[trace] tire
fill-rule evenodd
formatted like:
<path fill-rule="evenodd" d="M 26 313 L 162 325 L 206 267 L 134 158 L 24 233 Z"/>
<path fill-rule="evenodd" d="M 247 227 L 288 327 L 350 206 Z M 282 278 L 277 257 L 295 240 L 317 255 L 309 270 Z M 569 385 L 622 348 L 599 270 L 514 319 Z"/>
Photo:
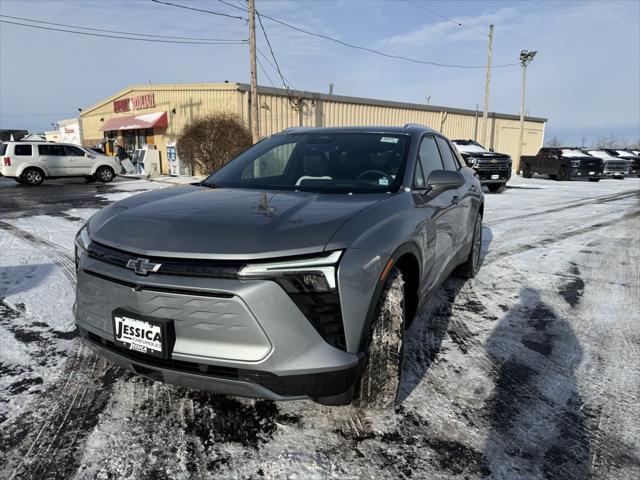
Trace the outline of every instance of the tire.
<path fill-rule="evenodd" d="M 487 187 L 491 193 L 497 193 L 503 191 L 505 184 L 487 184 Z"/>
<path fill-rule="evenodd" d="M 472 279 L 477 273 L 481 265 L 480 258 L 482 243 L 482 216 L 478 213 L 474 228 L 474 232 L 471 250 L 466 260 L 458 266 L 455 272 L 456 276 L 465 279 Z"/>
<path fill-rule="evenodd" d="M 88 176 L 85 176 L 84 178 L 86 183 L 92 183 L 96 181 L 97 180 L 96 176 L 92 175 Z"/>
<path fill-rule="evenodd" d="M 404 282 L 400 270 L 394 267 L 390 272 L 384 284 L 373 322 L 372 328 L 367 347 L 368 357 L 360 379 L 355 389 L 353 405 L 360 408 L 371 409 L 385 409 L 392 408 L 397 401 L 401 383 L 401 377 L 404 354 L 405 305 Z"/>
<path fill-rule="evenodd" d="M 570 181 L 571 179 L 569 171 L 566 167 L 561 167 L 558 173 L 558 180 L 561 181 Z"/>
<path fill-rule="evenodd" d="M 532 178 L 533 174 L 531 167 L 529 164 L 524 164 L 522 171 L 522 176 L 525 178 Z"/>
<path fill-rule="evenodd" d="M 591 179 L 587 179 L 591 182 L 598 182 L 601 180 L 598 178 L 589 178 Z"/>
<path fill-rule="evenodd" d="M 25 185 L 34 186 L 39 186 L 44 180 L 44 174 L 41 169 L 35 168 L 28 168 L 21 174 L 21 179 Z"/>
<path fill-rule="evenodd" d="M 99 168 L 96 172 L 95 177 L 99 180 L 104 183 L 108 183 L 112 181 L 115 177 L 115 173 L 113 169 L 109 167 L 104 166 Z"/>

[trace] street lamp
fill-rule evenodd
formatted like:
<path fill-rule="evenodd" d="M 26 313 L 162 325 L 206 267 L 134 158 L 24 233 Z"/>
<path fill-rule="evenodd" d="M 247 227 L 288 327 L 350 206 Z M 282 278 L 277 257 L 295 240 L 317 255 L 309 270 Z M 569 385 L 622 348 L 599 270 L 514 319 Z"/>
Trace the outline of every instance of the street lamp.
<path fill-rule="evenodd" d="M 525 105 L 526 81 L 526 70 L 528 65 L 536 55 L 537 51 L 522 50 L 520 54 L 520 61 L 522 73 L 521 98 L 520 113 L 520 125 L 518 149 L 518 153 L 517 157 L 518 161 L 516 171 L 520 173 L 522 151 L 523 147 L 524 129 Z"/>

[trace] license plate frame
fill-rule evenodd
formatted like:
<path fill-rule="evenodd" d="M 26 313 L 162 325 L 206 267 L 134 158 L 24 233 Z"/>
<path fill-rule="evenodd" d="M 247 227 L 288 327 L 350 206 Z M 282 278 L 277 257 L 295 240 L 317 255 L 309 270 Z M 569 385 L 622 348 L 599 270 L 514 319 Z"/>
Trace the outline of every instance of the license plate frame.
<path fill-rule="evenodd" d="M 137 354 L 165 359 L 171 358 L 175 341 L 175 332 L 174 321 L 171 319 L 162 319 L 134 313 L 120 308 L 112 311 L 113 342 L 117 346 L 125 349 L 133 354 Z M 140 341 L 129 342 L 121 338 L 133 338 L 133 336 L 125 337 L 118 327 L 126 324 L 128 327 L 137 328 L 143 328 L 153 334 L 160 332 L 160 350 L 156 350 L 158 342 L 145 338 L 145 342 L 150 343 L 143 351 Z M 118 333 L 122 336 L 118 339 Z"/>

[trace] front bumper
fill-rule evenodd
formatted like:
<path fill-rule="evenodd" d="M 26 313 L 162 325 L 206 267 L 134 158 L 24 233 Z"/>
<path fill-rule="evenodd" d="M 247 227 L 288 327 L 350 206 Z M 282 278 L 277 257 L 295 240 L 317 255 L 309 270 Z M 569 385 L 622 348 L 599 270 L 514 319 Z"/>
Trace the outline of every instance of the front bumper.
<path fill-rule="evenodd" d="M 360 372 L 361 356 L 334 348 L 326 342 L 280 286 L 269 280 L 242 280 L 161 275 L 138 276 L 132 271 L 102 262 L 82 254 L 79 259 L 76 302 L 74 308 L 76 322 L 88 346 L 107 358 L 141 375 L 165 382 L 234 395 L 275 399 L 316 398 L 336 395 L 346 392 L 356 381 Z M 114 344 L 112 312 L 121 308 L 135 315 L 172 320 L 175 328 L 175 344 L 170 358 L 166 360 L 126 350 Z"/>
<path fill-rule="evenodd" d="M 603 173 L 603 176 L 612 177 L 623 177 L 627 175 L 628 174 L 628 170 L 613 170 L 605 169 Z"/>
<path fill-rule="evenodd" d="M 493 170 L 489 170 L 475 169 L 482 184 L 499 183 L 506 183 L 510 179 L 511 175 L 511 169 Z"/>
<path fill-rule="evenodd" d="M 571 168 L 571 178 L 601 178 L 603 174 L 601 170 L 585 168 Z"/>

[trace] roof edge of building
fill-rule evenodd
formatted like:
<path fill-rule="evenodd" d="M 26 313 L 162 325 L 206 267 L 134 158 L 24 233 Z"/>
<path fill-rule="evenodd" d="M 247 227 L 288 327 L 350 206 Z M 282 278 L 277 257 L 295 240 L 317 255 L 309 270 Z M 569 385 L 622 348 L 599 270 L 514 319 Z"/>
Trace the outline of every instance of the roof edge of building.
<path fill-rule="evenodd" d="M 475 115 L 477 111 L 468 109 L 411 103 L 362 97 L 347 96 L 307 91 L 296 91 L 296 96 L 312 100 L 322 100 L 346 103 L 397 108 L 404 108 L 414 110 L 451 113 L 469 115 Z M 189 90 L 237 90 L 243 92 L 250 92 L 250 86 L 245 83 L 228 83 L 172 83 L 147 85 L 149 84 L 138 84 L 125 87 L 114 94 L 88 107 L 81 112 L 81 116 L 91 112 L 127 93 L 137 91 L 153 91 L 166 90 L 167 88 Z M 281 88 L 258 86 L 258 92 L 285 97 L 291 94 L 286 90 Z M 519 115 L 494 112 L 489 112 L 488 117 L 493 118 L 519 120 Z M 525 116 L 525 120 L 531 122 L 546 123 L 549 119 L 542 117 Z"/>

